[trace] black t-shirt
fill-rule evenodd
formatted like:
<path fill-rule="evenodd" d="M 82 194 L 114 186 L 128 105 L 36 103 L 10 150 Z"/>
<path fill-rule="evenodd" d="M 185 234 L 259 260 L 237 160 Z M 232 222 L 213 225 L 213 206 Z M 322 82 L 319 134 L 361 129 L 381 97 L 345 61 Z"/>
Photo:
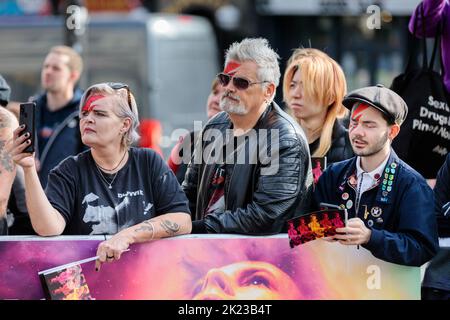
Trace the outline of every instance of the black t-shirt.
<path fill-rule="evenodd" d="M 49 200 L 53 207 L 60 212 L 67 224 L 63 234 L 74 235 L 114 234 L 123 229 L 137 224 L 156 216 L 173 212 L 185 212 L 189 214 L 188 201 L 173 173 L 160 156 L 150 149 L 131 148 L 129 152 L 129 158 L 125 166 L 120 170 L 112 183 L 105 173 L 100 173 L 100 169 L 96 165 L 89 150 L 72 157 L 66 159 L 50 172 L 46 193 Z"/>
<path fill-rule="evenodd" d="M 8 235 L 8 228 L 7 221 L 6 217 L 1 217 L 0 220 L 0 236 L 7 235 Z"/>
<path fill-rule="evenodd" d="M 320 138 L 317 139 L 311 143 L 309 145 L 310 154 L 312 155 L 318 148 L 320 143 Z"/>

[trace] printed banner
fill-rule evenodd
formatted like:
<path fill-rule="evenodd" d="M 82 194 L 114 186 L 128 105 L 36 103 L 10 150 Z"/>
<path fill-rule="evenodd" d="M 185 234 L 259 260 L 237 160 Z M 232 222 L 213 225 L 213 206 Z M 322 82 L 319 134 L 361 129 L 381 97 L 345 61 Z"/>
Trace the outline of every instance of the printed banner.
<path fill-rule="evenodd" d="M 185 236 L 133 245 L 130 251 L 124 253 L 119 261 L 104 264 L 99 272 L 95 272 L 95 261 L 81 264 L 84 277 L 82 284 L 88 286 L 91 299 L 237 299 L 420 299 L 420 269 L 387 263 L 375 258 L 366 249 L 327 242 L 319 239 L 291 249 L 287 233 L 272 237 L 208 236 Z M 56 238 L 12 237 L 0 237 L 0 299 L 44 299 L 45 294 L 37 272 L 95 256 L 97 247 L 104 237 L 60 237 Z"/>

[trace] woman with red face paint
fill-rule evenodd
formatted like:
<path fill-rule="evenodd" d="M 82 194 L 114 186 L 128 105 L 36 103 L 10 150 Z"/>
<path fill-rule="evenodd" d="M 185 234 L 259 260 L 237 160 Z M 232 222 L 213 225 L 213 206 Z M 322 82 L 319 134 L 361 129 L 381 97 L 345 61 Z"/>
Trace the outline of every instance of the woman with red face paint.
<path fill-rule="evenodd" d="M 342 100 L 346 92 L 346 82 L 344 74 L 338 63 L 320 50 L 308 48 L 296 49 L 288 61 L 283 81 L 283 96 L 291 115 L 295 118 L 305 132 L 308 141 L 311 157 L 327 157 L 327 163 L 329 164 L 351 158 L 353 154 L 347 131 L 339 121 L 346 113 Z"/>
<path fill-rule="evenodd" d="M 29 133 L 20 135 L 25 128 L 19 127 L 14 133 L 14 142 L 10 152 L 15 163 L 24 168 L 26 189 L 26 202 L 33 227 L 40 236 L 69 235 L 115 235 L 99 245 L 97 267 L 103 262 L 117 260 L 130 244 L 176 235 L 189 233 L 191 229 L 191 222 L 187 200 L 172 172 L 159 155 L 150 149 L 140 149 L 131 147 L 139 138 L 137 131 L 139 123 L 136 103 L 133 95 L 127 85 L 116 83 L 102 83 L 91 86 L 82 97 L 80 104 L 80 128 L 82 140 L 90 149 L 75 156 L 66 158 L 50 172 L 47 187 L 44 194 L 38 178 L 33 154 L 22 152 L 29 143 Z"/>

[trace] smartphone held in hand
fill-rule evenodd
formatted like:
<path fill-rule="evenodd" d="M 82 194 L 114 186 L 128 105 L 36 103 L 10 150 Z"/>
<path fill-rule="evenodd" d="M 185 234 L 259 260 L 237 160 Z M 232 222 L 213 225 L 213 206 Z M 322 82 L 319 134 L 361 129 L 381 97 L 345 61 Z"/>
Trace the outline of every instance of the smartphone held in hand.
<path fill-rule="evenodd" d="M 29 133 L 29 137 L 30 143 L 24 150 L 24 152 L 33 153 L 35 150 L 34 145 L 35 147 L 35 112 L 36 104 L 33 102 L 24 103 L 20 104 L 20 112 L 19 125 L 25 125 L 24 129 L 21 133 L 21 135 Z"/>

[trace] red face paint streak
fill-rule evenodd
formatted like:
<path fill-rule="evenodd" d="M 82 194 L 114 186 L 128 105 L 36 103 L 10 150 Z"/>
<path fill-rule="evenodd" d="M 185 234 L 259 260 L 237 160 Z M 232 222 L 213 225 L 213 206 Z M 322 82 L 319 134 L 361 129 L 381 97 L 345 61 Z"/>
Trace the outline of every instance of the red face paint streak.
<path fill-rule="evenodd" d="M 353 113 L 352 116 L 352 120 L 355 121 L 359 122 L 360 119 L 362 115 L 361 113 L 370 106 L 361 102 L 356 108 Z"/>
<path fill-rule="evenodd" d="M 236 69 L 242 65 L 234 61 L 230 61 L 225 67 L 223 72 L 226 74 L 230 74 L 235 73 L 235 69 Z"/>
<path fill-rule="evenodd" d="M 82 109 L 82 111 L 86 111 L 90 112 L 92 109 L 93 108 L 92 103 L 100 99 L 106 97 L 103 95 L 92 95 L 87 99 L 85 104 L 84 105 Z"/>

